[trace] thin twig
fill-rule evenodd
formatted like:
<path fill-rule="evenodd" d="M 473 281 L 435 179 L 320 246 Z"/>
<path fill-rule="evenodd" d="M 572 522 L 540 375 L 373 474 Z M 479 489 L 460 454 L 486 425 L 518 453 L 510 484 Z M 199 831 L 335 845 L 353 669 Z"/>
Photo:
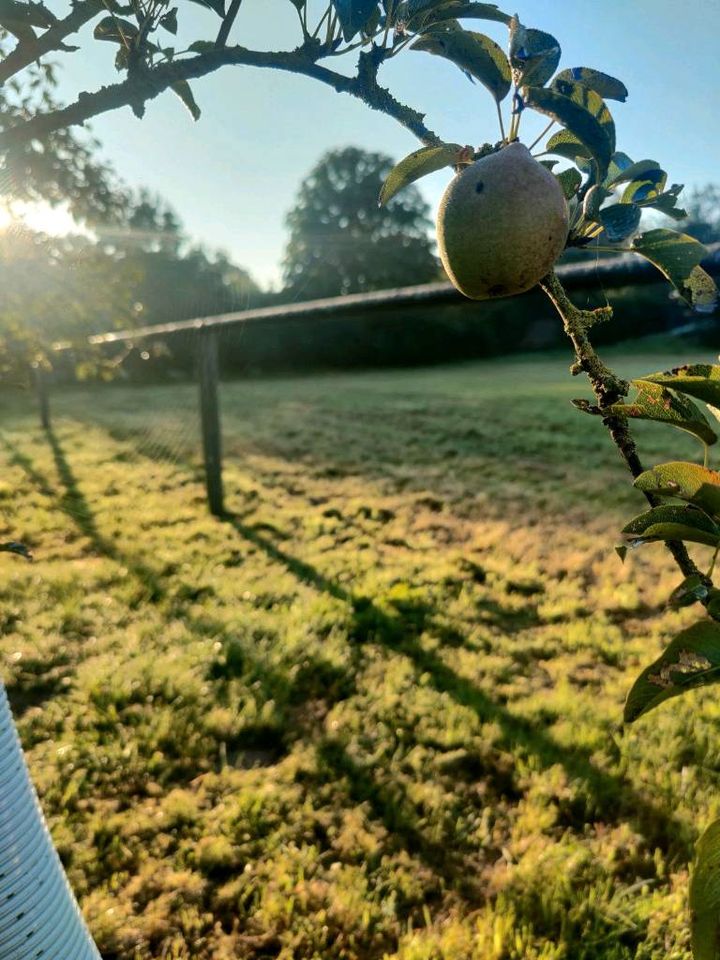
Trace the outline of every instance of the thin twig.
<path fill-rule="evenodd" d="M 506 140 L 506 136 L 503 118 L 500 103 L 496 98 L 496 106 L 499 122 L 502 140 L 505 141 Z"/>
<path fill-rule="evenodd" d="M 64 44 L 64 40 L 78 31 L 86 23 L 102 11 L 96 0 L 79 0 L 74 5 L 71 13 L 62 20 L 58 20 L 47 30 L 34 40 L 22 40 L 0 63 L 0 86 L 33 62 L 38 60 L 47 53 L 60 50 L 67 51 L 71 49 Z"/>
<path fill-rule="evenodd" d="M 328 7 L 318 23 L 312 34 L 311 39 L 315 39 L 319 34 L 326 19 L 330 16 L 332 7 L 328 5 Z"/>
<path fill-rule="evenodd" d="M 227 12 L 223 20 L 216 39 L 215 44 L 216 49 L 225 47 L 228 37 L 243 0 L 232 0 Z"/>
<path fill-rule="evenodd" d="M 528 146 L 528 150 L 532 150 L 547 134 L 550 130 L 554 126 L 556 122 L 555 120 L 551 120 L 537 138 Z"/>
<path fill-rule="evenodd" d="M 628 393 L 629 385 L 613 373 L 597 355 L 589 339 L 587 331 L 602 313 L 604 319 L 609 319 L 611 308 L 602 308 L 598 311 L 579 310 L 570 300 L 556 274 L 553 270 L 540 282 L 540 286 L 552 302 L 563 321 L 565 331 L 572 343 L 575 353 L 575 362 L 570 370 L 574 375 L 585 371 L 590 381 L 600 410 L 619 404 Z M 629 430 L 627 418 L 609 412 L 603 418 L 603 422 L 609 431 L 613 441 L 633 477 L 637 477 L 645 471 L 638 455 L 635 442 Z M 684 543 L 677 541 L 666 541 L 666 546 L 684 576 L 699 576 L 708 586 L 712 585 L 690 558 Z M 662 500 L 649 491 L 644 494 L 651 507 L 660 505 Z"/>

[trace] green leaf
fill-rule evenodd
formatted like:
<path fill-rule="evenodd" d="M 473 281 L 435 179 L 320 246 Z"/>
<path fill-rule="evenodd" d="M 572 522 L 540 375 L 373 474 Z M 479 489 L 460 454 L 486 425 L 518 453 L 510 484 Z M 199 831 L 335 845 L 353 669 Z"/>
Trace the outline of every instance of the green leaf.
<path fill-rule="evenodd" d="M 702 412 L 692 401 L 682 396 L 675 396 L 665 386 L 643 380 L 638 380 L 632 382 L 638 393 L 630 403 L 616 404 L 606 409 L 625 417 L 667 423 L 694 435 L 705 444 L 712 445 L 717 441 L 717 436 Z"/>
<path fill-rule="evenodd" d="M 578 170 L 574 168 L 569 168 L 562 171 L 556 175 L 566 200 L 570 200 L 578 191 L 582 183 L 582 177 Z"/>
<path fill-rule="evenodd" d="M 534 86 L 541 87 L 550 79 L 557 68 L 561 55 L 560 45 L 555 37 L 543 31 L 526 27 L 520 23 L 517 17 L 513 17 L 510 23 L 510 44 L 509 51 L 513 77 L 516 86 Z"/>
<path fill-rule="evenodd" d="M 190 112 L 195 122 L 200 118 L 201 112 L 195 100 L 190 86 L 188 82 L 183 79 L 172 84 L 171 88 L 176 95 L 181 99 Z"/>
<path fill-rule="evenodd" d="M 400 0 L 383 0 L 383 6 L 387 12 L 399 14 L 409 20 L 421 13 L 426 13 L 434 8 L 443 6 L 450 2 L 450 0 L 408 0 L 404 3 Z"/>
<path fill-rule="evenodd" d="M 380 8 L 376 7 L 367 22 L 362 26 L 362 33 L 368 37 L 373 37 L 380 26 L 382 16 Z"/>
<path fill-rule="evenodd" d="M 716 546 L 720 541 L 720 527 L 702 511 L 692 506 L 662 505 L 651 509 L 635 517 L 621 531 L 632 540 L 641 541 L 663 541 L 674 540 L 692 542 L 712 546 Z"/>
<path fill-rule="evenodd" d="M 699 312 L 712 312 L 717 301 L 717 289 L 713 280 L 699 265 L 707 252 L 706 248 L 696 240 L 688 235 L 665 229 L 655 229 L 642 234 L 633 241 L 631 249 L 653 263 L 678 290 L 683 297 Z"/>
<path fill-rule="evenodd" d="M 594 159 L 598 168 L 598 179 L 603 180 L 613 152 L 613 146 L 603 125 L 589 109 L 570 98 L 550 90 L 536 87 L 524 87 L 522 94 L 525 104 L 563 124 L 584 148 L 583 155 L 589 155 Z M 600 100 L 592 91 L 587 91 L 589 97 L 595 97 Z M 557 144 L 551 152 L 558 153 Z"/>
<path fill-rule="evenodd" d="M 647 181 L 648 189 L 644 192 L 635 190 L 632 199 L 641 206 L 656 209 L 677 220 L 687 218 L 687 212 L 677 207 L 677 202 L 680 194 L 684 188 L 682 184 L 674 184 L 667 190 L 663 192 L 666 180 L 664 176 L 655 182 Z M 626 194 L 635 184 L 630 184 Z M 649 173 L 648 177 L 653 176 Z"/>
<path fill-rule="evenodd" d="M 603 98 L 617 100 L 624 103 L 628 95 L 627 89 L 621 81 L 600 71 L 584 67 L 563 69 L 555 78 L 552 86 L 562 93 L 567 95 L 566 88 L 568 84 L 577 84 L 592 90 Z"/>
<path fill-rule="evenodd" d="M 647 172 L 628 184 L 622 195 L 622 203 L 629 203 L 634 202 L 641 203 L 651 202 L 663 192 L 667 179 L 667 174 L 662 170 L 658 169 Z"/>
<path fill-rule="evenodd" d="M 651 374 L 642 378 L 642 380 L 669 388 L 702 401 L 716 408 L 720 407 L 720 365 L 700 364 L 693 364 L 675 368 L 669 371 Z"/>
<path fill-rule="evenodd" d="M 193 2 L 210 9 L 222 18 L 225 16 L 225 11 L 224 0 L 193 0 Z M 212 44 L 212 45 L 214 49 L 214 44 Z"/>
<path fill-rule="evenodd" d="M 201 54 L 213 51 L 217 49 L 214 41 L 207 41 L 199 40 L 190 44 L 188 48 L 189 51 Z"/>
<path fill-rule="evenodd" d="M 177 34 L 178 25 L 177 20 L 177 7 L 173 7 L 159 19 L 159 24 L 173 35 Z"/>
<path fill-rule="evenodd" d="M 347 43 L 354 38 L 368 21 L 378 5 L 377 0 L 332 0 L 332 4 L 336 12 L 342 28 L 344 38 Z"/>
<path fill-rule="evenodd" d="M 129 66 L 129 55 L 130 51 L 124 46 L 119 46 L 116 52 L 114 62 L 116 70 L 120 71 L 127 70 Z"/>
<path fill-rule="evenodd" d="M 404 187 L 426 175 L 458 162 L 459 157 L 463 149 L 460 144 L 443 144 L 439 146 L 424 147 L 412 153 L 399 162 L 390 173 L 384 183 L 380 195 L 379 201 L 380 205 L 384 205 Z"/>
<path fill-rule="evenodd" d="M 628 155 L 620 151 L 613 153 L 610 163 L 607 176 L 603 185 L 608 188 L 616 177 L 631 166 L 633 162 Z"/>
<path fill-rule="evenodd" d="M 556 154 L 564 157 L 574 162 L 580 157 L 586 157 L 589 152 L 586 146 L 572 133 L 568 130 L 564 129 L 552 135 L 548 141 L 546 147 L 546 152 Z"/>
<path fill-rule="evenodd" d="M 674 609 L 681 609 L 706 600 L 709 594 L 711 588 L 700 574 L 694 574 L 685 578 L 672 592 L 668 601 L 668 606 Z"/>
<path fill-rule="evenodd" d="M 500 10 L 493 4 L 474 2 L 445 2 L 440 5 L 437 10 L 433 10 L 429 17 L 429 22 L 436 22 L 443 19 L 480 19 L 500 22 L 510 25 L 511 17 Z"/>
<path fill-rule="evenodd" d="M 641 673 L 630 691 L 625 705 L 624 716 L 625 722 L 631 723 L 666 700 L 688 690 L 720 680 L 720 625 L 710 621 L 700 621 L 675 637 L 660 657 Z"/>
<path fill-rule="evenodd" d="M 131 45 L 134 39 L 138 36 L 139 32 L 138 26 L 127 20 L 114 16 L 107 16 L 97 23 L 94 30 L 94 38 L 100 40 L 107 41 L 127 46 Z"/>
<path fill-rule="evenodd" d="M 720 516 L 720 473 L 689 462 L 675 461 L 656 466 L 642 473 L 634 482 L 634 486 L 641 491 L 664 496 L 676 497 L 694 504 L 714 516 Z"/>
<path fill-rule="evenodd" d="M 688 214 L 685 209 L 677 207 L 677 203 L 679 195 L 683 188 L 682 185 L 674 184 L 669 190 L 647 201 L 642 202 L 640 206 L 656 209 L 665 215 L 677 221 L 681 221 L 687 219 Z"/>
<path fill-rule="evenodd" d="M 0 552 L 9 552 L 23 557 L 28 560 L 32 560 L 33 557 L 31 552 L 28 547 L 21 543 L 16 541 L 12 541 L 10 542 L 0 543 Z"/>
<path fill-rule="evenodd" d="M 605 132 L 611 147 L 611 153 L 615 152 L 616 136 L 614 121 L 611 114 L 603 99 L 594 91 L 579 84 L 571 84 L 565 83 L 566 92 L 562 94 L 579 106 L 588 111 L 598 122 Z M 554 90 L 554 85 L 549 89 Z"/>
<path fill-rule="evenodd" d="M 641 220 L 641 211 L 639 207 L 633 204 L 622 203 L 608 207 L 599 212 L 599 221 L 604 228 L 602 239 L 612 243 L 622 242 L 636 232 Z"/>
<path fill-rule="evenodd" d="M 706 829 L 697 843 L 695 860 L 690 883 L 689 896 L 692 957 L 696 960 L 718 960 L 719 955 L 718 948 L 720 941 L 720 820 L 716 820 Z"/>
<path fill-rule="evenodd" d="M 584 218 L 592 222 L 599 222 L 600 208 L 605 199 L 610 195 L 601 185 L 595 183 L 588 191 L 583 202 L 583 214 Z"/>
<path fill-rule="evenodd" d="M 648 159 L 632 163 L 620 170 L 618 174 L 608 181 L 607 186 L 611 187 L 623 183 L 644 179 L 644 175 L 652 171 L 656 171 L 663 172 L 659 164 L 653 160 Z"/>
<path fill-rule="evenodd" d="M 428 52 L 445 58 L 456 64 L 462 70 L 478 80 L 490 91 L 498 103 L 507 96 L 512 84 L 511 70 L 507 59 L 501 48 L 490 38 L 482 34 L 465 30 L 448 32 L 436 30 L 419 36 L 410 49 Z"/>

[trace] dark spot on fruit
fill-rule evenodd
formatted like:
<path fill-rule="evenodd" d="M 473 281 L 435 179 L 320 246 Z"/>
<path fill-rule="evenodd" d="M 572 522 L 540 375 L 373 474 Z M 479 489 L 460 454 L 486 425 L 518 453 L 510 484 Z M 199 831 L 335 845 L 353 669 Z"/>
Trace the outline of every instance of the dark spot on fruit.
<path fill-rule="evenodd" d="M 552 242 L 553 239 L 552 235 L 549 235 L 548 238 L 548 242 Z"/>
<path fill-rule="evenodd" d="M 489 294 L 492 296 L 502 296 L 506 291 L 506 286 L 499 284 L 501 285 L 496 285 L 492 286 L 489 290 Z"/>
<path fill-rule="evenodd" d="M 476 193 L 480 194 L 481 193 L 483 192 L 484 188 L 484 183 L 480 180 L 476 185 Z"/>

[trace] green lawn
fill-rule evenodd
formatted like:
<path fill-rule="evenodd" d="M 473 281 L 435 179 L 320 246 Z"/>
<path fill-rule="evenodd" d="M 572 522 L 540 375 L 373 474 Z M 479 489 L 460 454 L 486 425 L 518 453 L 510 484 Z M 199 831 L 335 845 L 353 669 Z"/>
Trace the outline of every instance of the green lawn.
<path fill-rule="evenodd" d="M 688 864 L 697 834 L 720 810 L 720 707 L 715 689 L 672 701 L 623 733 L 619 721 L 628 685 L 669 636 L 698 616 L 697 610 L 667 611 L 663 601 L 680 578 L 659 544 L 633 553 L 623 567 L 613 550 L 622 522 L 643 508 L 599 422 L 574 411 L 568 401 L 588 389 L 568 375 L 566 359 L 542 357 L 428 370 L 223 384 L 228 519 L 209 518 L 204 506 L 193 386 L 79 388 L 53 396 L 54 429 L 45 436 L 21 399 L 6 400 L 0 430 L 0 538 L 27 541 L 38 558 L 32 565 L 2 553 L 0 664 L 53 834 L 105 960 L 271 958 L 306 960 L 678 960 L 689 957 L 686 909 Z M 691 437 L 643 424 L 640 447 L 647 462 L 699 455 Z M 624 374 L 670 366 L 669 356 L 611 355 Z"/>

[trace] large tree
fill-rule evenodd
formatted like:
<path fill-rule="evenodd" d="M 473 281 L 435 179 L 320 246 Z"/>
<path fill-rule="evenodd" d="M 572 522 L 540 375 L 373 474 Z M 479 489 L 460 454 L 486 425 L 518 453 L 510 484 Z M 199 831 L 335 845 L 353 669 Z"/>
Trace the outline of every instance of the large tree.
<path fill-rule="evenodd" d="M 295 206 L 286 219 L 291 232 L 284 262 L 284 274 L 287 291 L 295 298 L 307 299 L 427 282 L 438 278 L 439 268 L 429 235 L 429 207 L 415 187 L 409 188 L 381 207 L 378 200 L 383 183 L 394 166 L 393 160 L 384 154 L 348 147 L 329 152 L 319 161 L 302 183 Z"/>

